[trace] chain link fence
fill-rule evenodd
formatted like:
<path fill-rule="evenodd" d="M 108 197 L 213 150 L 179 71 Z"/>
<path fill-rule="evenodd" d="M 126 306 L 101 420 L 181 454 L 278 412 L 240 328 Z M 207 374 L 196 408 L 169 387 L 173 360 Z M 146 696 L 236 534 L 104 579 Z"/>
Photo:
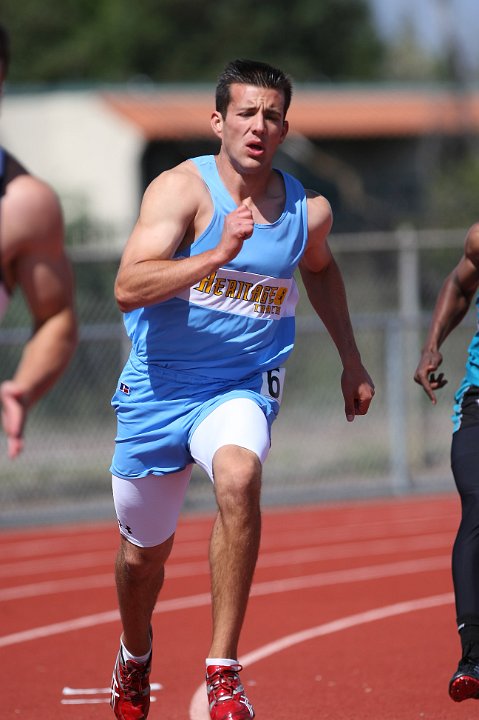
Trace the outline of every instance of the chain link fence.
<path fill-rule="evenodd" d="M 346 423 L 340 386 L 341 369 L 337 351 L 302 293 L 298 314 L 296 348 L 288 363 L 282 411 L 273 428 L 272 450 L 265 466 L 263 499 L 265 504 L 313 502 L 330 499 L 453 489 L 449 460 L 453 395 L 462 377 L 467 345 L 475 325 L 473 310 L 444 347 L 444 370 L 449 380 L 435 408 L 412 379 L 429 318 L 442 281 L 461 255 L 465 231 L 416 231 L 405 229 L 398 232 L 331 236 L 330 243 L 344 276 L 353 323 L 364 363 L 374 380 L 377 393 L 368 415 Z M 53 518 L 103 517 L 113 515 L 109 471 L 115 433 L 115 419 L 110 404 L 118 376 L 129 351 L 121 316 L 113 300 L 113 285 L 121 251 L 114 239 L 105 238 L 94 247 L 87 245 L 72 247 L 70 253 L 75 271 L 80 333 L 80 345 L 73 361 L 56 387 L 32 411 L 27 424 L 25 453 L 15 461 L 7 460 L 5 438 L 0 436 L 0 526 Z M 0 380 L 10 377 L 29 332 L 28 314 L 21 298 L 17 293 L 0 330 Z M 209 509 L 214 506 L 210 482 L 201 471 L 195 470 L 184 509 Z"/>

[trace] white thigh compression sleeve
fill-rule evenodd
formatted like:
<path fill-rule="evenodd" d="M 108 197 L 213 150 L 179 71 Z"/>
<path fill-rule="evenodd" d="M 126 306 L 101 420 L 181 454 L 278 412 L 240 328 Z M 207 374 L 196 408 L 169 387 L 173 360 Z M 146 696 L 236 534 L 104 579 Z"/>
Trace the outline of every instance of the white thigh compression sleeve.
<path fill-rule="evenodd" d="M 263 464 L 267 456 L 270 448 L 270 435 L 268 422 L 261 408 L 253 401 L 247 398 L 236 398 L 227 401 L 214 409 L 199 425 L 193 433 L 190 444 L 190 452 L 196 463 L 204 469 L 213 481 L 212 463 L 215 452 L 224 445 L 237 445 L 250 450 L 255 453 Z"/>
<path fill-rule="evenodd" d="M 123 479 L 112 475 L 113 498 L 121 534 L 132 543 L 141 547 L 152 547 L 160 544 L 169 538 L 175 531 L 178 519 L 191 475 L 192 464 L 181 471 L 161 476 L 149 475 L 143 478 Z"/>

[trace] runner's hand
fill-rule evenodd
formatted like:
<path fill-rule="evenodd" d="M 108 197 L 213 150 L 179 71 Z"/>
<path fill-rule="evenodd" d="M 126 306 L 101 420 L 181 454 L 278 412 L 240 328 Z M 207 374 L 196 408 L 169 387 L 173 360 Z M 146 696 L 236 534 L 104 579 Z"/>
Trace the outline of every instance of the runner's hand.
<path fill-rule="evenodd" d="M 421 385 L 433 404 L 437 403 L 435 391 L 440 389 L 446 385 L 448 381 L 442 372 L 436 375 L 436 371 L 442 362 L 442 354 L 438 351 L 427 350 L 423 352 L 414 376 L 415 382 Z"/>
<path fill-rule="evenodd" d="M 249 238 L 253 234 L 254 226 L 252 211 L 247 205 L 243 203 L 225 217 L 223 232 L 221 237 L 220 244 L 226 252 L 227 257 L 227 261 L 232 259 L 237 256 L 241 249 L 245 240 Z"/>

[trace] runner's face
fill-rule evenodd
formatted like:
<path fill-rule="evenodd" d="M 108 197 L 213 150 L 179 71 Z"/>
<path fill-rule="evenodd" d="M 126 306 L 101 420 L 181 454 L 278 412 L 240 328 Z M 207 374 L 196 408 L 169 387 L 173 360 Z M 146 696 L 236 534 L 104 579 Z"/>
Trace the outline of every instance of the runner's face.
<path fill-rule="evenodd" d="M 269 167 L 278 146 L 284 141 L 289 125 L 284 119 L 284 96 L 282 91 L 273 89 L 235 83 L 230 86 L 230 99 L 225 118 L 214 112 L 212 120 L 213 128 L 222 141 L 222 148 L 228 155 L 233 163 L 241 167 L 242 171 L 254 171 L 265 166 Z"/>

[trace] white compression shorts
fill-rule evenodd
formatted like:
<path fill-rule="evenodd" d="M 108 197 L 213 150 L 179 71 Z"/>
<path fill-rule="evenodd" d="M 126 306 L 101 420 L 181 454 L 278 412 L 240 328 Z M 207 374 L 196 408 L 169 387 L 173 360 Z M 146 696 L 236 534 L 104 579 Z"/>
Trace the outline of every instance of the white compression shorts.
<path fill-rule="evenodd" d="M 140 478 L 122 479 L 112 474 L 113 499 L 121 533 L 132 543 L 141 547 L 152 547 L 160 544 L 166 540 L 174 533 L 192 472 L 192 464 L 180 471 L 159 476 L 151 475 Z M 268 422 L 261 408 L 252 400 L 245 398 L 236 398 L 217 406 L 200 424 L 193 433 L 190 444 L 190 452 L 196 463 L 206 471 L 210 478 L 214 482 L 212 466 L 214 455 L 219 448 L 225 445 L 237 445 L 253 451 L 263 464 L 270 450 L 270 435 Z"/>

